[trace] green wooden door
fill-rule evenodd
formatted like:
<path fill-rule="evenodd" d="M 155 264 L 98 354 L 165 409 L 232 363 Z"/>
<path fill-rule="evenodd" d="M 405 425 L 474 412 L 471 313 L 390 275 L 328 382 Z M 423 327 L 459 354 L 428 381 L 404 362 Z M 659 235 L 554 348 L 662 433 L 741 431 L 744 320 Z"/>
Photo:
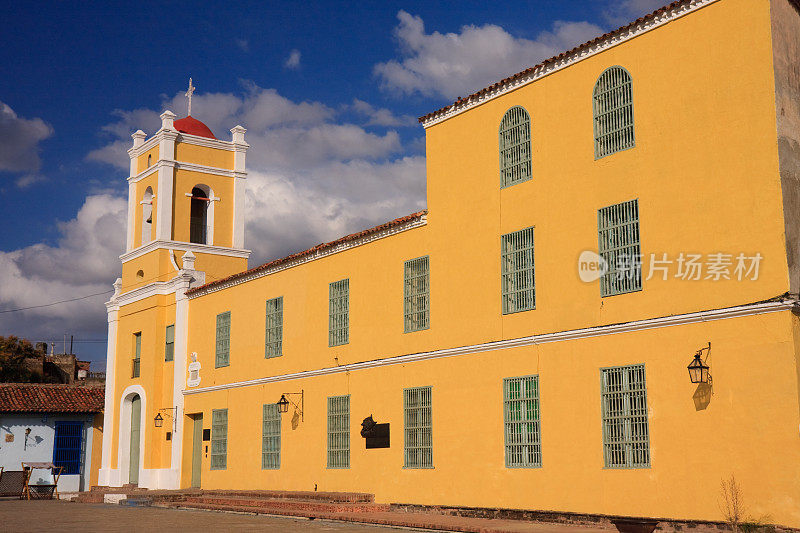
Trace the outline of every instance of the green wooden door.
<path fill-rule="evenodd" d="M 129 479 L 129 483 L 134 484 L 138 484 L 139 463 L 140 455 L 140 431 L 141 409 L 141 398 L 137 395 L 131 400 L 131 421 L 130 444 Z"/>
<path fill-rule="evenodd" d="M 201 488 L 201 468 L 203 419 L 202 413 L 194 416 L 192 459 L 192 474 L 191 487 L 196 488 Z"/>

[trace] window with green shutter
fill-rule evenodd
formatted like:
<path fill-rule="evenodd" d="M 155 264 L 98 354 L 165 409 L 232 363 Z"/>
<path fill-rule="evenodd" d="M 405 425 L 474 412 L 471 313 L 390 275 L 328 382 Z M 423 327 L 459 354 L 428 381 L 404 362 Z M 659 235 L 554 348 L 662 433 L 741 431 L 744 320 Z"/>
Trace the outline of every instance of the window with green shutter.
<path fill-rule="evenodd" d="M 167 325 L 165 332 L 165 361 L 174 361 L 174 341 L 175 343 L 174 335 L 175 325 Z"/>
<path fill-rule="evenodd" d="M 282 356 L 282 351 L 283 297 L 278 297 L 266 301 L 266 307 L 265 346 L 265 357 L 268 358 Z"/>
<path fill-rule="evenodd" d="M 635 146 L 632 86 L 632 80 L 630 74 L 623 68 L 619 66 L 612 66 L 602 73 L 595 84 L 593 95 L 595 158 L 597 159 Z"/>
<path fill-rule="evenodd" d="M 406 468 L 432 468 L 432 387 L 405 388 L 403 393 L 404 401 L 404 455 Z"/>
<path fill-rule="evenodd" d="M 227 441 L 228 413 L 228 409 L 216 409 L 212 411 L 210 470 L 224 470 L 227 466 Z"/>
<path fill-rule="evenodd" d="M 633 365 L 601 369 L 601 388 L 603 439 L 603 454 L 606 468 L 645 468 L 650 467 L 648 415 L 644 364 Z"/>
<path fill-rule="evenodd" d="M 599 254 L 607 265 L 607 271 L 600 277 L 601 296 L 603 297 L 638 291 L 642 289 L 638 200 L 633 200 L 598 209 L 598 224 Z"/>
<path fill-rule="evenodd" d="M 503 314 L 508 314 L 535 309 L 535 280 L 534 257 L 534 227 L 528 228 L 504 235 L 501 239 L 501 282 L 502 310 Z"/>
<path fill-rule="evenodd" d="M 429 256 L 424 256 L 404 262 L 404 329 L 405 333 L 429 329 L 429 293 L 430 289 L 429 274 Z"/>
<path fill-rule="evenodd" d="M 349 341 L 349 279 L 345 279 L 329 284 L 329 347 L 347 344 Z"/>
<path fill-rule="evenodd" d="M 531 179 L 532 175 L 532 159 L 530 117 L 526 110 L 518 105 L 508 110 L 501 121 L 499 132 L 499 143 L 501 187 L 507 187 Z"/>
<path fill-rule="evenodd" d="M 280 469 L 281 434 L 281 421 L 279 407 L 276 403 L 263 404 L 262 439 L 262 469 Z"/>
<path fill-rule="evenodd" d="M 525 376 L 503 379 L 505 442 L 505 466 L 511 468 L 526 467 L 542 467 L 540 436 L 540 421 L 538 376 Z"/>
<path fill-rule="evenodd" d="M 231 312 L 227 311 L 216 315 L 216 337 L 215 366 L 216 368 L 229 366 L 230 344 Z"/>
<path fill-rule="evenodd" d="M 350 468 L 350 395 L 328 397 L 328 419 L 327 468 Z"/>
<path fill-rule="evenodd" d="M 132 361 L 132 378 L 136 378 L 140 377 L 141 350 L 141 332 L 136 332 L 138 333 L 134 333 L 134 355 Z"/>

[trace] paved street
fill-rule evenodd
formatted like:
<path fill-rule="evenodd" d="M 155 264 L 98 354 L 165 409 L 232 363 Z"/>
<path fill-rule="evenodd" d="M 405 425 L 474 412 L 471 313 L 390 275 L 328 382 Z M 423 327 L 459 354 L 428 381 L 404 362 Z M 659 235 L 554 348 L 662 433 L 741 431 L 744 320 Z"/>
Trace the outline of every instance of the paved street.
<path fill-rule="evenodd" d="M 371 526 L 314 520 L 200 511 L 153 508 L 132 508 L 115 505 L 95 504 L 81 504 L 62 501 L 30 501 L 6 500 L 0 502 L 0 529 L 4 532 L 43 532 L 66 531 L 82 532 L 185 531 L 253 531 L 281 533 L 310 533 L 323 532 L 346 533 L 377 533 L 408 532 L 408 530 L 376 526 Z"/>

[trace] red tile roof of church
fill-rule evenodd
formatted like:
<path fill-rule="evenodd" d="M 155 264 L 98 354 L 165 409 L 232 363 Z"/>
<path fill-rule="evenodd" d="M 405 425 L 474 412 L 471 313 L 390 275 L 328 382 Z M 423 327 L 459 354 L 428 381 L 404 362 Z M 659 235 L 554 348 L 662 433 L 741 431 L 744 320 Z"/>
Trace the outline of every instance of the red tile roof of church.
<path fill-rule="evenodd" d="M 95 413 L 103 411 L 105 395 L 104 388 L 94 388 L 55 384 L 30 384 L 11 383 L 7 384 L 0 384 L 0 412 L 39 412 L 62 413 L 70 412 L 79 413 Z"/>
<path fill-rule="evenodd" d="M 202 122 L 190 116 L 174 121 L 174 126 L 179 132 L 214 139 L 216 138 L 211 130 Z"/>

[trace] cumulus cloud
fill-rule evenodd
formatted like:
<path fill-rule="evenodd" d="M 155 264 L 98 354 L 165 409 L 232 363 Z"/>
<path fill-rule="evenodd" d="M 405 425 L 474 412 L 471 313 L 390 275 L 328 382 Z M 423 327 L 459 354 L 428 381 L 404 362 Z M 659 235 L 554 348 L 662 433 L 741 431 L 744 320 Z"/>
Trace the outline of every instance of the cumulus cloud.
<path fill-rule="evenodd" d="M 298 49 L 293 49 L 287 58 L 284 63 L 284 67 L 291 69 L 298 69 L 300 66 L 301 57 L 301 53 Z"/>
<path fill-rule="evenodd" d="M 609 5 L 603 12 L 604 17 L 612 26 L 620 26 L 628 23 L 663 6 L 668 4 L 669 0 L 612 0 Z"/>
<path fill-rule="evenodd" d="M 499 26 L 490 24 L 480 26 L 470 25 L 462 27 L 458 33 L 426 33 L 423 20 L 404 11 L 400 11 L 397 16 L 400 21 L 394 32 L 403 58 L 376 64 L 373 71 L 384 89 L 403 94 L 419 93 L 430 96 L 440 95 L 450 99 L 469 94 L 497 80 L 530 67 L 549 57 L 595 37 L 604 32 L 599 26 L 586 22 L 555 22 L 551 31 L 543 32 L 534 40 L 515 37 Z"/>
<path fill-rule="evenodd" d="M 110 297 L 111 283 L 120 270 L 119 255 L 124 249 L 127 203 L 124 199 L 110 195 L 95 195 L 87 197 L 74 219 L 57 224 L 60 237 L 54 245 L 39 243 L 16 250 L 0 252 L 0 311 L 42 305 L 92 294 L 105 293 L 98 296 L 57 305 L 17 312 L 0 314 L 0 335 L 16 333 L 34 340 L 59 338 L 66 331 L 88 337 L 101 338 L 105 336 L 105 310 L 102 304 L 103 296 Z"/>
<path fill-rule="evenodd" d="M 27 119 L 20 117 L 6 104 L 0 101 L 0 171 L 17 172 L 27 173 L 36 171 L 40 168 L 41 162 L 39 155 L 39 143 L 52 135 L 53 131 L 52 127 L 39 118 Z"/>
<path fill-rule="evenodd" d="M 377 126 L 396 127 L 413 126 L 417 124 L 417 120 L 413 117 L 409 115 L 396 115 L 391 110 L 384 108 L 377 108 L 365 101 L 358 99 L 354 99 L 352 105 L 350 106 L 353 111 L 367 119 L 366 126 Z"/>

